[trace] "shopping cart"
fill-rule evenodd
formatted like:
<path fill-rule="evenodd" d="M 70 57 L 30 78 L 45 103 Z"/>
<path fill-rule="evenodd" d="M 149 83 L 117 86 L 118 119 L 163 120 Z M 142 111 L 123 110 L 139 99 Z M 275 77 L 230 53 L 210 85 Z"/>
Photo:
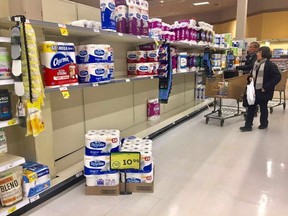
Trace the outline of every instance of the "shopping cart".
<path fill-rule="evenodd" d="M 213 119 L 220 119 L 221 128 L 224 124 L 224 120 L 246 114 L 246 110 L 244 108 L 240 108 L 240 101 L 242 100 L 245 90 L 247 83 L 247 79 L 248 75 L 243 75 L 227 79 L 217 77 L 213 78 L 207 78 L 205 86 L 206 92 L 206 96 L 214 98 L 214 108 L 212 112 L 204 116 L 206 119 L 206 124 L 208 124 L 210 118 Z M 221 103 L 223 99 L 235 99 L 237 103 L 237 106 L 225 106 Z M 217 109 L 217 103 L 219 107 Z"/>
<path fill-rule="evenodd" d="M 285 95 L 286 86 L 288 75 L 288 71 L 286 71 L 281 73 L 281 78 L 280 82 L 276 85 L 275 90 L 279 92 L 279 100 L 274 99 L 268 102 L 268 107 L 270 110 L 271 115 L 273 112 L 273 108 L 279 106 L 283 105 L 283 109 L 287 108 L 286 107 L 286 93 Z M 282 99 L 282 92 L 284 97 Z"/>

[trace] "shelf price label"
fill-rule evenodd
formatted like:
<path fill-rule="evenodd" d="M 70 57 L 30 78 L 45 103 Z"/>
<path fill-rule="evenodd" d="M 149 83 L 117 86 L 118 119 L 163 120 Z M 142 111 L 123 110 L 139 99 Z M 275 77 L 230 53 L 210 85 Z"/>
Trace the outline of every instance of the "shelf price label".
<path fill-rule="evenodd" d="M 139 170 L 140 168 L 140 159 L 141 157 L 140 152 L 112 152 L 110 156 L 110 166 L 112 170 L 121 170 L 132 169 Z"/>
<path fill-rule="evenodd" d="M 16 124 L 16 119 L 11 119 L 13 120 L 9 120 L 8 123 L 9 126 Z"/>
<path fill-rule="evenodd" d="M 68 87 L 61 87 L 59 88 L 61 92 L 64 99 L 69 99 L 70 98 L 70 94 L 67 88 Z"/>
<path fill-rule="evenodd" d="M 58 26 L 60 30 L 62 36 L 69 36 L 69 33 L 67 28 L 65 24 L 58 24 Z"/>
<path fill-rule="evenodd" d="M 16 208 L 18 207 L 14 206 L 8 209 L 8 213 L 10 214 L 16 211 L 18 209 Z"/>

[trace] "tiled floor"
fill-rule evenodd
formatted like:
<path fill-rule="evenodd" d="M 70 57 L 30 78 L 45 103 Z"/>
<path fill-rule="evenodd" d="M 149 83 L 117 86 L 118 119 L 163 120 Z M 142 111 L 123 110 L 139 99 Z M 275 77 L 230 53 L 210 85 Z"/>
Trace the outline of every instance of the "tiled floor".
<path fill-rule="evenodd" d="M 213 216 L 288 216 L 288 114 L 283 111 L 282 107 L 276 107 L 270 118 L 270 124 L 267 130 L 258 130 L 259 118 L 255 118 L 253 132 L 240 132 L 238 128 L 244 124 L 243 117 L 225 120 L 224 127 L 220 127 L 220 122 L 212 119 L 206 126 L 203 113 L 185 123 L 155 139 L 153 145 L 153 151 L 156 167 L 155 190 L 153 194 L 134 194 L 127 196 L 110 197 L 84 196 L 84 181 L 25 214 L 33 216 L 61 216 L 80 216 L 105 216 Z"/>

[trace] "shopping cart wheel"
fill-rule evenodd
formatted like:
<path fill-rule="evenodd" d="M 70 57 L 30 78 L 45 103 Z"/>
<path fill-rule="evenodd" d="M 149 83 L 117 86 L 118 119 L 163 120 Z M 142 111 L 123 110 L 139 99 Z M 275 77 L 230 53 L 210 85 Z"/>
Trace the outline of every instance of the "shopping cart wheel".
<path fill-rule="evenodd" d="M 221 127 L 223 127 L 224 123 L 224 120 L 221 120 L 220 125 L 221 123 Z"/>
<path fill-rule="evenodd" d="M 270 108 L 270 112 L 272 115 L 273 111 L 273 107 Z"/>
<path fill-rule="evenodd" d="M 208 116 L 207 118 L 206 116 L 206 124 L 208 124 L 209 120 Z"/>
<path fill-rule="evenodd" d="M 283 109 L 286 109 L 286 103 L 283 103 Z"/>

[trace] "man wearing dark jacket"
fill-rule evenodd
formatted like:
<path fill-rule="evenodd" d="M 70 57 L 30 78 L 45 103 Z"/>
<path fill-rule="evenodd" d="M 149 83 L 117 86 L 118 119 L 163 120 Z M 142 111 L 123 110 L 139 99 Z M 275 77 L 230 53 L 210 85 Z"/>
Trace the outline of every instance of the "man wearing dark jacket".
<path fill-rule="evenodd" d="M 249 45 L 248 50 L 248 55 L 246 57 L 245 65 L 239 66 L 236 67 L 237 70 L 242 70 L 243 72 L 243 74 L 247 74 L 251 72 L 253 68 L 255 61 L 256 63 L 257 58 L 256 53 L 260 46 L 261 45 L 257 42 L 253 42 Z"/>

